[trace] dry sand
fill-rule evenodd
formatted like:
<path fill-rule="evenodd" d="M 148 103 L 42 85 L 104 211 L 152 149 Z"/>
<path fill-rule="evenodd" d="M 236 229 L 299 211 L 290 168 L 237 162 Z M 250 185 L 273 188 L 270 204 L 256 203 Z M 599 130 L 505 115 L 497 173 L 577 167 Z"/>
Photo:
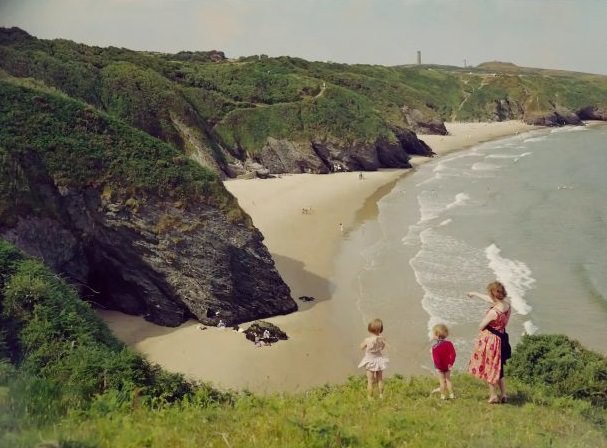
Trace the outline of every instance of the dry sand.
<path fill-rule="evenodd" d="M 196 322 L 190 321 L 178 328 L 159 327 L 140 318 L 107 311 L 99 312 L 118 337 L 169 370 L 185 373 L 188 377 L 211 382 L 223 388 L 248 389 L 259 392 L 289 391 L 306 389 L 314 385 L 343 382 L 349 374 L 356 373 L 356 361 L 360 356 L 356 344 L 367 335 L 354 306 L 347 296 L 334 295 L 335 287 L 331 281 L 342 276 L 334 276 L 336 255 L 343 241 L 362 219 L 373 218 L 377 213 L 377 201 L 391 190 L 399 178 L 411 170 L 388 170 L 364 173 L 364 180 L 358 180 L 358 173 L 343 173 L 328 175 L 286 175 L 276 179 L 232 180 L 225 182 L 226 188 L 237 197 L 242 208 L 250 214 L 256 227 L 260 229 L 282 277 L 291 288 L 294 299 L 302 295 L 315 296 L 316 302 L 300 303 L 300 312 L 268 319 L 285 330 L 291 339 L 268 347 L 257 348 L 236 331 L 211 328 L 202 331 Z M 439 155 L 466 148 L 479 143 L 531 130 L 531 126 L 515 121 L 496 123 L 446 123 L 450 136 L 420 136 Z M 397 353 L 402 363 L 395 363 L 391 373 L 416 373 L 420 367 L 405 369 L 407 357 L 419 357 L 420 350 L 424 350 L 426 316 L 419 305 L 407 308 L 411 342 L 411 353 Z M 414 165 L 432 160 L 416 156 L 412 161 Z M 310 208 L 310 214 L 302 214 L 302 208 Z M 413 276 L 408 276 L 408 282 L 414 282 Z M 409 292 L 418 290 L 411 285 Z"/>

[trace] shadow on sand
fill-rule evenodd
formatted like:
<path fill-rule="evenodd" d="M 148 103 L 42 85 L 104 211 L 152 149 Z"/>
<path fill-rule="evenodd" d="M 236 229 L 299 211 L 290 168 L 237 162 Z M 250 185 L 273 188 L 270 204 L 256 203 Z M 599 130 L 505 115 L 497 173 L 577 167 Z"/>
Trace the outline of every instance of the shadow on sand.
<path fill-rule="evenodd" d="M 302 262 L 280 255 L 272 254 L 274 260 L 277 268 L 284 281 L 289 285 L 293 297 L 297 303 L 300 311 L 311 308 L 316 303 L 330 299 L 335 289 L 334 285 L 327 279 L 306 270 L 305 266 Z M 301 296 L 309 296 L 314 297 L 315 301 L 307 302 L 297 299 Z"/>

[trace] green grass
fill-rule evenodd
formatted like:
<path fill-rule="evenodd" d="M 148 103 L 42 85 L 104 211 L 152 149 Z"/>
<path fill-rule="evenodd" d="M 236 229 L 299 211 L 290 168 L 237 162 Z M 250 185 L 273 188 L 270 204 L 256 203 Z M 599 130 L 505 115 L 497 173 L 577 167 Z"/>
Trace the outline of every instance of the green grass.
<path fill-rule="evenodd" d="M 468 376 L 456 375 L 454 381 L 458 397 L 452 401 L 442 401 L 429 393 L 438 383 L 430 377 L 394 378 L 387 381 L 385 399 L 369 402 L 365 397 L 365 379 L 353 376 L 345 385 L 316 388 L 306 393 L 263 396 L 240 394 L 230 403 L 204 403 L 194 400 L 174 405 L 151 408 L 129 406 L 111 413 L 92 411 L 86 414 L 72 414 L 54 427 L 37 432 L 27 432 L 12 439 L 15 447 L 43 441 L 61 441 L 67 446 L 122 447 L 262 447 L 266 448 L 301 447 L 479 447 L 599 447 L 607 445 L 607 433 L 600 423 L 595 423 L 587 416 L 596 414 L 588 404 L 569 399 L 557 399 L 544 397 L 526 386 L 514 382 L 511 386 L 512 403 L 498 406 L 486 404 L 487 387 Z"/>

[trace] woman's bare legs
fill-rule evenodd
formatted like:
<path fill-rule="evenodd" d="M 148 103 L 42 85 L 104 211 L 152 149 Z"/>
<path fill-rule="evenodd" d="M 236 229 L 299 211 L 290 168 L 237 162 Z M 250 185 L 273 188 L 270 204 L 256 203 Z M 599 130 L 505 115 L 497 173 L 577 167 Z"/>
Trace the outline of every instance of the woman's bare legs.
<path fill-rule="evenodd" d="M 498 384 L 499 389 L 500 393 L 501 400 L 502 402 L 506 402 L 508 399 L 506 392 L 506 389 L 505 380 L 503 377 L 499 379 Z"/>
<path fill-rule="evenodd" d="M 496 388 L 496 384 L 493 384 L 489 383 L 489 388 L 490 396 L 488 402 L 493 404 L 494 403 L 498 403 L 501 401 L 500 400 L 497 394 Z"/>

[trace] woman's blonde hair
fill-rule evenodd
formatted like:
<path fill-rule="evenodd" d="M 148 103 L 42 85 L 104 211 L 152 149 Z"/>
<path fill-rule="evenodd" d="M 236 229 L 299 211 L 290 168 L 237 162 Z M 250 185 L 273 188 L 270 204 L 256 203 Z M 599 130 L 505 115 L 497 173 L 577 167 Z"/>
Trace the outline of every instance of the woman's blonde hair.
<path fill-rule="evenodd" d="M 368 325 L 368 331 L 371 333 L 378 335 L 382 333 L 383 331 L 383 322 L 379 319 L 373 319 Z"/>
<path fill-rule="evenodd" d="M 439 339 L 446 339 L 449 333 L 448 328 L 446 325 L 441 323 L 442 324 L 437 324 L 433 326 L 432 331 L 435 337 Z"/>
<path fill-rule="evenodd" d="M 504 286 L 501 282 L 497 281 L 494 281 L 487 286 L 487 289 L 490 295 L 493 299 L 500 300 L 500 301 L 506 298 L 507 294 L 506 290 Z"/>

